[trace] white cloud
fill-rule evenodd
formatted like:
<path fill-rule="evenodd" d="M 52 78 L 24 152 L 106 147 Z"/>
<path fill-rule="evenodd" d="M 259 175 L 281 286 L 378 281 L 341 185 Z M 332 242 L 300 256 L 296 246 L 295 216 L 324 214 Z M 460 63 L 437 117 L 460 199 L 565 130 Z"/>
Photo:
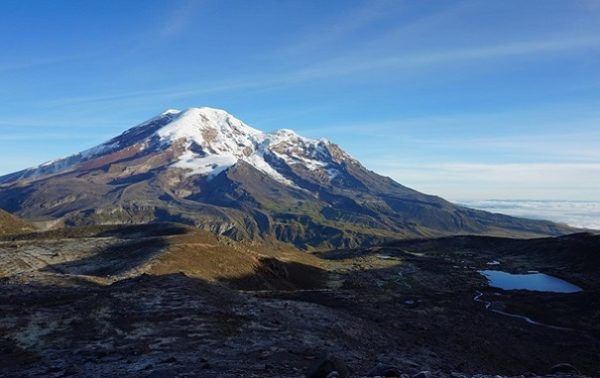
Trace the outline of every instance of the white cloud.
<path fill-rule="evenodd" d="M 576 227 L 586 228 L 600 230 L 600 202 L 596 201 L 519 201 L 497 200 L 486 200 L 484 201 L 463 201 L 462 204 L 473 208 L 515 216 L 536 219 L 544 219 L 567 224 Z"/>

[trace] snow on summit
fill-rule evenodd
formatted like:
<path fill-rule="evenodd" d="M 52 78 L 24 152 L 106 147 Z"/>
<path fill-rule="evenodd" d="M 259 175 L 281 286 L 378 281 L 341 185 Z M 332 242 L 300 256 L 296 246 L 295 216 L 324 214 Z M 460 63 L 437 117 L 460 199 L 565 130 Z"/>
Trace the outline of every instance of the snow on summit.
<path fill-rule="evenodd" d="M 157 132 L 161 140 L 170 143 L 183 140 L 186 144 L 186 151 L 173 166 L 179 168 L 188 169 L 188 175 L 200 174 L 212 176 L 218 174 L 239 161 L 244 161 L 278 181 L 290 185 L 294 184 L 282 175 L 265 160 L 265 154 L 272 154 L 290 164 L 303 164 L 307 169 L 312 170 L 329 167 L 327 151 L 323 148 L 327 142 L 314 140 L 302 137 L 288 129 L 283 129 L 270 133 L 265 133 L 251 127 L 223 110 L 208 108 L 192 108 L 178 114 L 177 118 Z M 200 148 L 201 152 L 193 152 Z M 330 176 L 335 176 L 329 171 Z"/>
<path fill-rule="evenodd" d="M 236 149 L 236 145 L 249 143 L 256 140 L 261 137 L 263 133 L 249 126 L 222 110 L 207 108 L 192 108 L 182 112 L 169 114 L 177 114 L 176 118 L 171 122 L 159 130 L 158 134 L 162 140 L 168 140 L 172 141 L 182 139 L 222 151 L 231 151 Z"/>
<path fill-rule="evenodd" d="M 182 110 L 169 109 L 150 119 L 128 130 L 107 142 L 72 156 L 50 162 L 38 167 L 19 172 L 21 178 L 35 177 L 75 169 L 84 162 L 105 159 L 109 156 L 123 154 L 125 150 L 149 153 L 172 150 L 174 159 L 169 167 L 185 170 L 186 176 L 201 175 L 213 177 L 240 161 L 245 162 L 276 180 L 287 185 L 295 185 L 281 173 L 281 164 L 272 165 L 274 160 L 280 161 L 289 166 L 301 166 L 310 171 L 323 171 L 331 180 L 338 172 L 334 166 L 338 163 L 333 159 L 329 149 L 330 143 L 324 140 L 315 140 L 303 137 L 288 129 L 282 129 L 269 133 L 255 129 L 223 110 L 205 107 Z"/>
<path fill-rule="evenodd" d="M 241 160 L 246 162 L 280 182 L 291 185 L 292 183 L 269 165 L 264 159 L 265 148 L 268 147 L 268 135 L 247 125 L 223 110 L 208 108 L 191 108 L 179 114 L 175 120 L 157 132 L 161 141 L 169 143 L 184 141 L 185 145 L 185 152 L 179 157 L 179 161 L 172 166 L 189 170 L 188 175 L 205 175 L 214 176 Z"/>

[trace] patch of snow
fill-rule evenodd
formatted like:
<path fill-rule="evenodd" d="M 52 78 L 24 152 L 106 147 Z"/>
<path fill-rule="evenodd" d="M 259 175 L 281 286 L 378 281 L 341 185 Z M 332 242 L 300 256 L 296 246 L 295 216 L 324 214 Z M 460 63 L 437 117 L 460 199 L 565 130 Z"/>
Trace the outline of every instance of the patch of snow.
<path fill-rule="evenodd" d="M 284 161 L 287 165 L 302 165 L 311 171 L 315 171 L 329 168 L 331 164 L 331 160 L 325 146 L 329 142 L 322 140 L 317 140 L 301 137 L 291 130 L 286 129 L 282 129 L 268 135 L 268 139 L 271 147 L 270 151 L 276 156 Z M 335 177 L 334 172 L 327 170 L 328 174 L 331 180 Z"/>
<path fill-rule="evenodd" d="M 337 177 L 337 176 L 341 174 L 341 172 L 337 169 L 333 168 L 329 168 L 328 170 L 327 168 L 327 172 L 329 176 L 329 180 L 331 181 Z"/>
<path fill-rule="evenodd" d="M 101 155 L 108 152 L 113 152 L 119 148 L 119 143 L 115 142 L 111 143 L 108 142 L 84 151 L 80 153 L 82 160 L 86 160 L 93 157 Z"/>
<path fill-rule="evenodd" d="M 178 161 L 172 166 L 174 167 L 189 170 L 187 174 L 188 176 L 195 175 L 204 175 L 215 176 L 236 163 L 238 159 L 232 155 L 210 155 L 205 157 L 201 157 L 190 150 L 186 150 L 180 157 Z"/>
<path fill-rule="evenodd" d="M 64 157 L 62 158 L 60 158 L 48 161 L 43 163 L 39 165 L 40 168 L 50 166 L 64 159 Z"/>
<path fill-rule="evenodd" d="M 258 151 L 258 152 L 248 157 L 243 159 L 252 165 L 259 170 L 265 173 L 270 176 L 277 181 L 290 186 L 297 187 L 292 181 L 286 178 L 277 171 L 269 164 L 264 160 L 264 151 Z"/>
<path fill-rule="evenodd" d="M 161 116 L 168 115 L 175 115 L 181 113 L 181 111 L 176 109 L 168 109 L 161 113 Z"/>

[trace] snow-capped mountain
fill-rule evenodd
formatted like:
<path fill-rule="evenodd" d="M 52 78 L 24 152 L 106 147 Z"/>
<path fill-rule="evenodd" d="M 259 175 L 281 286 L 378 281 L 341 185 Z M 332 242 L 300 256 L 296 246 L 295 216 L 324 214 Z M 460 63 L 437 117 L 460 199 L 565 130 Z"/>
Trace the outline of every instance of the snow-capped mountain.
<path fill-rule="evenodd" d="M 560 234 L 571 229 L 548 222 L 525 220 L 473 210 L 454 205 L 440 198 L 420 193 L 370 171 L 330 141 L 305 138 L 287 129 L 266 133 L 253 128 L 223 110 L 208 108 L 192 108 L 184 111 L 169 110 L 92 149 L 0 178 L 0 207 L 36 221 L 58 220 L 67 225 L 113 223 L 140 223 L 167 220 L 191 224 L 236 238 L 274 238 L 304 247 L 329 245 L 334 247 L 377 242 L 387 238 L 442 235 L 464 233 L 522 236 Z"/>
<path fill-rule="evenodd" d="M 300 164 L 312 171 L 325 170 L 330 178 L 338 174 L 334 166 L 339 158 L 350 159 L 349 155 L 332 156 L 329 148 L 334 146 L 326 140 L 314 140 L 302 137 L 287 128 L 267 133 L 255 129 L 222 110 L 204 107 L 202 108 L 191 108 L 184 111 L 170 109 L 151 119 L 98 146 L 69 157 L 44 163 L 38 167 L 0 178 L 0 183 L 9 182 L 21 179 L 29 179 L 77 168 L 82 164 L 107 155 L 116 154 L 127 155 L 172 150 L 177 160 L 170 167 L 185 170 L 187 176 L 198 175 L 212 177 L 239 162 L 243 161 L 274 179 L 287 185 L 295 185 L 267 161 L 279 158 L 289 165 Z"/>

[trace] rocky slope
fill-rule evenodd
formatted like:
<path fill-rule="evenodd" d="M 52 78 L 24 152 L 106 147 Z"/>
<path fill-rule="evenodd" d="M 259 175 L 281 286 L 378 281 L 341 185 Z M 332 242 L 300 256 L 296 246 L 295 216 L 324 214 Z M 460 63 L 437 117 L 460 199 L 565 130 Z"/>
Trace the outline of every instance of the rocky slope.
<path fill-rule="evenodd" d="M 439 236 L 457 234 L 481 234 L 524 237 L 570 233 L 573 229 L 549 222 L 522 219 L 479 211 L 455 205 L 438 197 L 422 194 L 369 170 L 330 141 L 304 138 L 287 129 L 266 133 L 252 128 L 224 111 L 208 108 L 192 108 L 184 111 L 169 110 L 107 142 L 89 150 L 0 178 L 0 207 L 24 217 L 38 221 L 60 220 L 64 225 L 121 224 L 173 221 L 191 225 L 237 239 L 277 239 L 304 248 L 344 247 L 370 244 L 385 239 Z"/>
<path fill-rule="evenodd" d="M 19 233 L 31 231 L 34 229 L 33 226 L 18 218 L 0 209 L 0 235 L 3 235 Z"/>
<path fill-rule="evenodd" d="M 599 376 L 600 336 L 600 271 L 597 264 L 600 236 L 580 234 L 557 238 L 522 240 L 470 236 L 394 242 L 375 247 L 315 254 L 242 242 L 172 223 L 134 226 L 99 226 L 61 229 L 48 232 L 0 237 L 0 377 L 126 376 L 131 377 L 372 377 L 376 376 L 425 377 L 532 377 L 561 372 Z M 491 288 L 477 270 L 486 269 L 491 260 L 498 260 L 502 269 L 515 273 L 538 270 L 578 284 L 584 291 L 569 294 Z M 538 325 L 493 311 L 476 299 L 479 294 L 507 313 L 529 316 Z M 531 250 L 551 251 L 552 259 Z"/>

